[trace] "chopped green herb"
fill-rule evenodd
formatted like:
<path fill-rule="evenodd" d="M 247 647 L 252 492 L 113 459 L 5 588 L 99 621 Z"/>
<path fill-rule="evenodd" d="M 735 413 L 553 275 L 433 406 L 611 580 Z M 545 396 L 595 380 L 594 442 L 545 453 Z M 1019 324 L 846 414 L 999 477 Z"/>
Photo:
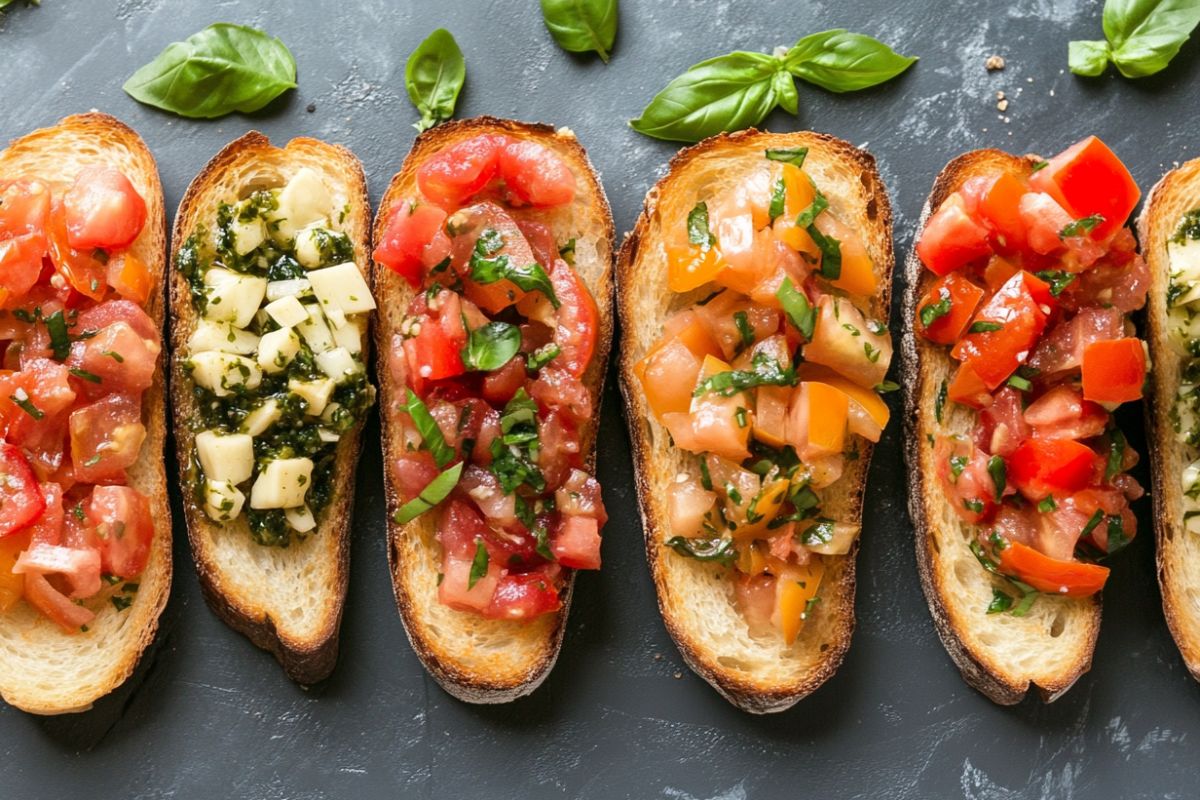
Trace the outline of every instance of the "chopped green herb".
<path fill-rule="evenodd" d="M 947 381 L 943 380 L 940 385 L 935 401 L 935 416 L 936 420 L 939 424 L 943 422 L 944 411 L 948 390 Z"/>
<path fill-rule="evenodd" d="M 789 320 L 807 340 L 811 340 L 815 326 L 817 310 L 809 301 L 805 293 L 794 286 L 790 278 L 785 278 L 776 295 Z"/>
<path fill-rule="evenodd" d="M 1003 324 L 989 321 L 978 321 L 971 324 L 969 329 L 969 333 L 983 333 L 999 331 L 1003 328 Z"/>
<path fill-rule="evenodd" d="M 477 582 L 486 575 L 489 569 L 489 554 L 481 538 L 476 538 L 477 545 L 475 554 L 472 561 L 468 579 L 468 590 L 473 589 Z"/>
<path fill-rule="evenodd" d="M 889 380 L 885 380 L 875 385 L 874 390 L 880 394 L 885 394 L 897 391 L 901 388 L 899 384 Z"/>
<path fill-rule="evenodd" d="M 765 159 L 793 164 L 798 167 L 802 167 L 806 158 L 808 151 L 808 147 L 800 147 L 796 148 L 774 148 L 765 150 Z"/>
<path fill-rule="evenodd" d="M 688 238 L 690 243 L 704 248 L 710 247 L 716 243 L 716 237 L 710 232 L 708 210 L 705 202 L 699 201 L 688 214 L 687 221 Z"/>
<path fill-rule="evenodd" d="M 455 452 L 446 442 L 442 430 L 432 416 L 424 402 L 409 388 L 405 408 L 411 417 L 424 444 L 433 456 L 436 464 L 440 470 L 455 459 Z"/>
<path fill-rule="evenodd" d="M 1077 279 L 1077 274 L 1068 272 L 1061 270 L 1044 270 L 1036 273 L 1036 277 L 1046 282 L 1050 285 L 1050 292 L 1052 296 L 1056 297 L 1060 296 L 1063 291 Z"/>
<path fill-rule="evenodd" d="M 769 206 L 769 218 L 772 225 L 776 219 L 783 214 L 785 208 L 786 192 L 786 185 L 785 180 L 781 177 L 775 182 Z"/>
<path fill-rule="evenodd" d="M 995 488 L 995 501 L 999 504 L 1006 486 L 1006 464 L 1004 458 L 998 455 L 994 455 L 989 458 L 987 466 L 987 470 L 993 481 Z"/>
<path fill-rule="evenodd" d="M 1032 383 L 1027 379 L 1015 374 L 1008 379 L 1007 384 L 1016 389 L 1023 392 L 1029 392 L 1032 388 Z"/>
<path fill-rule="evenodd" d="M 1091 231 L 1106 220 L 1102 214 L 1093 214 L 1088 216 L 1074 221 L 1065 226 L 1059 233 L 1059 239 L 1065 239 L 1069 237 L 1080 236 Z"/>
<path fill-rule="evenodd" d="M 1123 469 L 1126 446 L 1126 440 L 1120 429 L 1114 426 L 1110 433 L 1110 443 L 1109 452 L 1106 463 L 1105 476 L 1105 482 L 1111 482 L 1116 475 L 1120 474 Z"/>
<path fill-rule="evenodd" d="M 998 588 L 993 587 L 993 598 L 986 611 L 987 614 L 1003 613 L 1010 610 L 1014 601 L 1012 597 Z"/>
<path fill-rule="evenodd" d="M 457 484 L 463 471 L 463 462 L 460 461 L 442 472 L 429 483 L 417 496 L 400 507 L 394 515 L 394 521 L 398 524 L 406 524 L 441 503 L 450 493 Z"/>
<path fill-rule="evenodd" d="M 86 381 L 97 384 L 102 382 L 100 377 L 88 371 L 78 368 L 72 368 L 67 371 L 72 375 Z"/>
<path fill-rule="evenodd" d="M 741 310 L 734 313 L 733 317 L 736 328 L 739 334 L 740 340 L 739 350 L 743 349 L 753 344 L 755 339 L 754 329 L 750 324 L 747 311 Z"/>
<path fill-rule="evenodd" d="M 27 414 L 35 420 L 41 421 L 44 417 L 45 413 L 34 405 L 27 393 L 23 388 L 17 388 L 14 393 L 9 399 L 13 402 Z"/>
<path fill-rule="evenodd" d="M 709 393 L 715 393 L 724 397 L 729 397 L 751 388 L 763 385 L 791 386 L 796 384 L 796 373 L 792 367 L 781 367 L 772 357 L 760 352 L 753 357 L 751 370 L 732 370 L 714 374 L 700 381 L 693 393 L 696 398 Z"/>
<path fill-rule="evenodd" d="M 935 321 L 949 314 L 952 308 L 952 302 L 949 291 L 944 286 L 939 293 L 940 299 L 936 302 L 926 304 L 920 310 L 919 314 L 922 325 L 926 328 L 930 327 Z"/>
<path fill-rule="evenodd" d="M 1057 505 L 1053 495 L 1049 495 L 1039 502 L 1037 506 L 1038 512 L 1047 513 L 1057 510 Z"/>
<path fill-rule="evenodd" d="M 64 312 L 60 310 L 55 312 L 49 317 L 44 320 L 50 337 L 50 343 L 53 356 L 57 361 L 63 361 L 70 355 L 70 340 Z"/>
<path fill-rule="evenodd" d="M 701 561 L 714 562 L 727 566 L 733 563 L 737 558 L 737 552 L 732 539 L 718 536 L 703 538 L 689 538 L 676 536 L 666 540 L 666 545 L 681 555 Z"/>
<path fill-rule="evenodd" d="M 490 284 L 504 279 L 508 280 L 522 290 L 528 292 L 535 291 L 540 292 L 551 301 L 556 310 L 560 305 L 549 277 L 541 266 L 536 261 L 526 265 L 515 265 L 507 254 L 498 254 L 504 246 L 503 236 L 494 229 L 486 229 L 477 240 L 469 262 L 471 280 L 481 284 Z"/>

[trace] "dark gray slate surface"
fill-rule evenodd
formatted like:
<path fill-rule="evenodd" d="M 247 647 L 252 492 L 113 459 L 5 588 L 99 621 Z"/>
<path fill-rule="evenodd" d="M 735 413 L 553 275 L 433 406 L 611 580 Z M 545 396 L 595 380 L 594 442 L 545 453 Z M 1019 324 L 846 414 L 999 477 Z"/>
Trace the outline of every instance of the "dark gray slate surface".
<path fill-rule="evenodd" d="M 790 712 L 770 718 L 743 716 L 684 668 L 659 619 L 644 558 L 618 396 L 610 389 L 604 404 L 599 469 L 612 519 L 606 531 L 604 572 L 582 575 L 559 667 L 535 696 L 503 708 L 475 708 L 453 701 L 428 679 L 408 646 L 393 604 L 386 570 L 379 452 L 367 445 L 360 470 L 351 582 L 338 669 L 326 686 L 306 693 L 288 682 L 272 659 L 217 622 L 201 600 L 182 529 L 177 526 L 175 587 L 159 645 L 130 686 L 82 716 L 42 720 L 0 707 L 0 797 L 202 798 L 486 797 L 685 798 L 1148 798 L 1195 797 L 1200 691 L 1184 670 L 1162 620 L 1149 536 L 1143 534 L 1117 562 L 1093 670 L 1057 704 L 998 708 L 963 684 L 935 636 L 918 584 L 905 505 L 898 425 L 890 427 L 872 469 L 860 571 L 859 626 L 845 666 L 825 687 Z M 877 157 L 896 209 L 897 255 L 907 255 L 919 209 L 938 169 L 960 151 L 985 146 L 1051 153 L 1094 131 L 1124 158 L 1145 190 L 1174 163 L 1199 153 L 1200 47 L 1193 40 L 1164 74 L 1134 83 L 1111 76 L 1088 82 L 1065 73 L 1067 40 L 1099 37 L 1100 0 L 1023 0 L 1017 3 L 624 1 L 615 60 L 609 65 L 560 53 L 544 30 L 534 0 L 171 3 L 164 0 L 46 0 L 40 9 L 14 8 L 0 22 L 0 136 L 7 138 L 95 106 L 140 130 L 159 160 L 169 208 L 174 208 L 191 177 L 224 143 L 254 126 L 280 141 L 303 133 L 346 144 L 361 156 L 376 200 L 413 140 L 415 115 L 403 92 L 403 64 L 409 52 L 433 27 L 446 26 L 456 34 L 470 65 L 460 116 L 484 113 L 569 125 L 577 131 L 603 176 L 620 232 L 626 230 L 675 147 L 638 136 L 624 125 L 667 80 L 698 60 L 737 48 L 763 50 L 833 26 L 877 35 L 923 60 L 893 85 L 851 96 L 834 96 L 802 85 L 799 120 L 777 113 L 768 123 L 775 130 L 811 127 L 868 147 Z M 166 45 L 220 19 L 258 25 L 283 38 L 300 62 L 300 88 L 254 117 L 191 123 L 138 106 L 120 91 L 122 80 Z M 982 63 L 993 52 L 1009 59 L 1006 71 L 988 74 Z M 997 89 L 1012 100 L 1006 115 L 994 109 Z M 1140 444 L 1140 421 L 1129 413 L 1124 421 Z"/>

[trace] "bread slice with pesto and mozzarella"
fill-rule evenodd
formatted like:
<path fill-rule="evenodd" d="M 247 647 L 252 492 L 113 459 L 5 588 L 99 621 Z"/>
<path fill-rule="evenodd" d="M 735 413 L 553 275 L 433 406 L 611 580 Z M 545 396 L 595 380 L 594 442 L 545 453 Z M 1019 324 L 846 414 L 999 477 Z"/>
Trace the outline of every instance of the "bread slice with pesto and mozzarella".
<path fill-rule="evenodd" d="M 279 148 L 258 132 L 250 132 L 225 146 L 193 180 L 181 202 L 174 227 L 170 289 L 174 431 L 188 533 L 205 598 L 218 617 L 276 657 L 292 680 L 309 685 L 329 676 L 334 667 L 347 582 L 354 485 L 362 422 L 375 396 L 364 369 L 369 354 L 368 319 L 374 307 L 369 271 L 370 237 L 367 187 L 360 162 L 344 147 L 300 137 Z"/>

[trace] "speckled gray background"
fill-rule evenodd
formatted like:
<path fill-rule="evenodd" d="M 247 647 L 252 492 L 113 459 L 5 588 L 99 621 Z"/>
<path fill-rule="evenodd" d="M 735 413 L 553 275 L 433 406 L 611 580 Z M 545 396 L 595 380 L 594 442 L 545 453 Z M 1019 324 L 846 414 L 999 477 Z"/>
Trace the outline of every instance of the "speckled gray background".
<path fill-rule="evenodd" d="M 603 572 L 581 575 L 563 653 L 552 676 L 533 697 L 504 707 L 468 707 L 446 696 L 426 675 L 409 649 L 393 604 L 386 566 L 376 422 L 370 422 L 359 478 L 351 580 L 338 669 L 327 685 L 307 693 L 288 682 L 274 661 L 214 619 L 200 597 L 182 529 L 176 529 L 176 584 L 159 643 L 129 685 L 85 715 L 43 720 L 0 707 L 0 798 L 330 798 L 401 797 L 762 798 L 1195 798 L 1200 689 L 1185 672 L 1162 619 L 1149 535 L 1142 535 L 1116 564 L 1093 670 L 1054 706 L 996 707 L 963 684 L 935 636 L 918 584 L 905 506 L 898 424 L 889 429 L 872 468 L 861 560 L 857 632 L 844 667 L 824 688 L 789 712 L 765 719 L 742 715 L 684 668 L 659 619 L 644 559 L 618 397 L 610 388 L 603 409 L 600 474 L 612 519 L 606 531 Z M 458 111 L 546 121 L 575 128 L 602 174 L 620 232 L 626 230 L 675 147 L 636 135 L 625 124 L 667 80 L 698 60 L 738 48 L 765 50 L 827 27 L 847 27 L 877 36 L 922 60 L 899 81 L 858 95 L 835 96 L 802 85 L 799 120 L 777 113 L 768 123 L 776 131 L 811 126 L 867 147 L 876 155 L 896 208 L 897 255 L 906 256 L 921 203 L 943 162 L 964 150 L 987 145 L 1049 154 L 1094 131 L 1124 158 L 1145 190 L 1173 163 L 1199 154 L 1200 44 L 1190 42 L 1169 70 L 1147 81 L 1084 80 L 1065 73 L 1067 40 L 1100 37 L 1100 0 L 1025 0 L 1015 3 L 624 0 L 615 57 L 610 65 L 560 52 L 543 29 L 535 0 L 390 0 L 292 3 L 44 0 L 41 8 L 15 8 L 0 20 L 0 137 L 9 138 L 94 106 L 137 127 L 157 157 L 171 209 L 193 175 L 224 143 L 254 126 L 280 141 L 303 133 L 347 144 L 362 158 L 376 200 L 415 137 L 403 82 L 404 60 L 435 26 L 451 28 L 467 56 L 469 77 Z M 300 87 L 257 116 L 185 122 L 137 105 L 119 90 L 125 78 L 167 44 L 218 20 L 250 23 L 282 37 L 298 59 Z M 993 52 L 1008 58 L 1006 71 L 988 74 L 982 63 Z M 995 110 L 997 90 L 1011 98 L 1006 115 Z M 1140 444 L 1140 423 L 1127 413 L 1125 421 Z"/>

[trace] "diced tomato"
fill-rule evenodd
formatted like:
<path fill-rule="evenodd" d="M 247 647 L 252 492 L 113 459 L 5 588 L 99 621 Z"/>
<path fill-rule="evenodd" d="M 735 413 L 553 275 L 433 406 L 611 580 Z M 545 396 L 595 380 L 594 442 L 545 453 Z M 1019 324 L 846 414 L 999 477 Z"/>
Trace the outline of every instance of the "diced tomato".
<path fill-rule="evenodd" d="M 957 515 L 969 523 L 977 524 L 990 518 L 997 508 L 996 486 L 987 468 L 989 456 L 966 438 L 941 436 L 936 442 L 934 454 L 937 476 L 951 507 Z"/>
<path fill-rule="evenodd" d="M 94 337 L 84 340 L 79 368 L 86 372 L 99 378 L 98 388 L 105 392 L 137 393 L 149 388 L 152 383 L 160 347 L 157 341 L 144 339 L 127 322 L 119 321 L 100 330 Z"/>
<path fill-rule="evenodd" d="M 66 219 L 67 239 L 70 246 L 79 250 L 101 248 L 112 250 L 128 247 L 138 236 L 145 224 L 147 213 L 145 202 L 126 176 L 118 170 L 110 167 L 92 166 L 83 169 L 63 198 Z"/>
<path fill-rule="evenodd" d="M 0 441 L 0 536 L 8 536 L 28 526 L 36 520 L 45 509 L 45 500 L 31 469 L 18 448 L 6 442 Z"/>
<path fill-rule="evenodd" d="M 499 166 L 500 150 L 509 142 L 505 136 L 484 134 L 459 142 L 436 153 L 425 161 L 417 170 L 417 183 L 422 193 L 432 202 L 445 206 L 458 206 L 480 191 L 495 177 Z"/>
<path fill-rule="evenodd" d="M 557 611 L 561 606 L 554 580 L 543 572 L 504 575 L 498 582 L 485 615 L 492 618 L 515 620 L 530 620 L 547 613 Z"/>
<path fill-rule="evenodd" d="M 1124 315 L 1119 309 L 1089 306 L 1081 309 L 1073 318 L 1060 320 L 1041 337 L 1029 360 L 1029 365 L 1045 377 L 1054 377 L 1059 373 L 1077 369 L 1081 366 L 1084 351 L 1092 342 L 1121 338 L 1124 334 L 1125 327 Z"/>
<path fill-rule="evenodd" d="M 571 202 L 575 196 L 576 184 L 575 178 L 567 164 L 554 152 L 540 143 L 526 140 L 510 140 L 499 153 L 499 172 L 512 198 L 520 203 L 541 207 L 561 205 Z"/>
<path fill-rule="evenodd" d="M 135 395 L 110 394 L 94 402 L 71 411 L 69 419 L 70 451 L 76 477 L 81 482 L 95 483 L 104 481 L 123 480 L 124 471 L 137 460 L 146 431 L 141 419 L 140 397 Z"/>
<path fill-rule="evenodd" d="M 524 356 L 518 354 L 512 358 L 501 367 L 486 374 L 482 382 L 482 396 L 489 402 L 498 406 L 502 406 L 512 399 L 513 395 L 524 385 L 526 378 L 526 362 Z"/>
<path fill-rule="evenodd" d="M 539 449 L 537 459 L 537 466 L 541 471 L 549 487 L 559 487 L 566 479 L 570 470 L 582 464 L 578 426 L 568 414 L 556 408 L 551 407 L 548 413 L 538 421 Z"/>
<path fill-rule="evenodd" d="M 1066 385 L 1060 385 L 1051 389 L 1030 404 L 1024 412 L 1024 419 L 1033 429 L 1034 436 L 1045 439 L 1087 439 L 1101 435 L 1108 425 L 1109 415 L 1096 403 L 1083 399 L 1078 390 Z"/>
<path fill-rule="evenodd" d="M 916 252 L 925 266 L 938 275 L 945 275 L 974 261 L 984 258 L 992 253 L 988 229 L 972 219 L 965 208 L 962 196 L 956 192 L 946 199 L 935 213 L 929 217 L 916 246 Z"/>
<path fill-rule="evenodd" d="M 690 291 L 714 280 L 727 266 L 718 247 L 698 246 L 689 243 L 685 245 L 671 244 L 666 247 L 667 262 L 668 288 L 673 292 L 681 293 Z"/>
<path fill-rule="evenodd" d="M 1089 267 L 1104 254 L 1105 248 L 1103 244 L 1090 238 L 1085 234 L 1065 235 L 1074 220 L 1050 195 L 1039 192 L 1029 192 L 1022 196 L 1019 208 L 1021 217 L 1026 229 L 1029 246 L 1035 253 L 1048 256 L 1052 255 L 1061 262 L 1062 268 L 1070 272 L 1079 272 Z"/>
<path fill-rule="evenodd" d="M 95 486 L 87 512 L 88 520 L 94 524 L 99 541 L 103 567 L 106 572 L 128 579 L 140 575 L 147 565 L 154 533 L 154 526 L 148 499 L 138 491 L 126 486 Z"/>
<path fill-rule="evenodd" d="M 1021 444 L 1008 460 L 1007 478 L 1024 496 L 1033 501 L 1039 501 L 1051 495 L 1073 493 L 1084 488 L 1092 481 L 1098 457 L 1092 449 L 1074 440 L 1030 438 Z"/>
<path fill-rule="evenodd" d="M 661 420 L 665 413 L 686 413 L 690 407 L 694 388 L 698 379 L 703 357 L 694 353 L 680 340 L 673 338 L 664 342 L 647 355 L 635 368 L 640 380 L 644 394 L 652 412 Z"/>
<path fill-rule="evenodd" d="M 153 276 L 147 266 L 130 252 L 110 256 L 106 274 L 107 283 L 122 297 L 139 304 L 146 304 L 153 286 Z"/>
<path fill-rule="evenodd" d="M 978 445 L 989 453 L 1006 457 L 1010 456 L 1020 443 L 1032 434 L 1032 430 L 1024 415 L 1022 394 L 1013 388 L 1003 387 L 993 396 L 991 404 L 980 411 L 978 433 L 976 439 Z"/>
<path fill-rule="evenodd" d="M 117 322 L 125 322 L 144 339 L 159 343 L 161 339 L 159 327 L 143 308 L 136 303 L 125 299 L 108 301 L 79 311 L 76 323 L 72 333 L 76 335 L 98 331 Z"/>
<path fill-rule="evenodd" d="M 576 377 L 582 377 L 591 363 L 598 335 L 599 315 L 596 303 L 589 289 L 575 270 L 560 258 L 555 264 L 550 276 L 555 293 L 560 305 L 556 313 L 556 328 L 554 340 L 561 350 L 553 362 Z"/>
<path fill-rule="evenodd" d="M 68 367 L 46 358 L 33 358 L 26 362 L 21 371 L 0 378 L 0 420 L 7 423 L 7 440 L 32 451 L 53 447 L 61 450 L 62 413 L 71 407 L 76 398 L 76 392 L 71 388 Z M 23 393 L 27 399 L 26 403 L 18 404 L 15 399 Z"/>
<path fill-rule="evenodd" d="M 869 297 L 874 295 L 878 281 L 874 267 L 861 236 L 855 228 L 840 221 L 828 212 L 819 215 L 815 221 L 815 226 L 824 236 L 834 238 L 839 242 L 841 261 L 839 276 L 831 280 L 831 284 L 854 296 Z"/>
<path fill-rule="evenodd" d="M 986 407 L 991 401 L 991 396 L 987 385 L 977 373 L 974 365 L 968 362 L 960 365 L 956 371 L 947 388 L 947 398 L 956 403 L 978 409 Z"/>
<path fill-rule="evenodd" d="M 971 328 L 978 326 L 986 329 L 967 333 L 952 350 L 953 357 L 971 365 L 975 373 L 989 389 L 994 389 L 1003 382 L 1025 361 L 1046 324 L 1047 316 L 1035 294 L 1041 294 L 1044 283 L 1028 273 L 1022 272 L 1009 280 L 989 299 L 975 316 Z"/>
<path fill-rule="evenodd" d="M 1025 182 L 1010 173 L 1001 173 L 995 179 L 991 179 L 987 187 L 982 193 L 979 200 L 979 214 L 990 226 L 994 232 L 995 241 L 1003 251 L 1009 252 L 1022 250 L 1025 246 L 1026 238 L 1025 228 L 1019 213 L 1020 198 L 1027 190 Z"/>
<path fill-rule="evenodd" d="M 591 395 L 588 389 L 579 378 L 564 370 L 552 365 L 540 370 L 537 379 L 529 385 L 529 394 L 542 405 L 546 407 L 559 409 L 564 412 L 578 425 L 591 420 L 593 407 Z"/>
<path fill-rule="evenodd" d="M 443 209 L 429 204 L 421 204 L 414 208 L 409 202 L 401 202 L 392 213 L 379 244 L 375 248 L 372 258 L 403 277 L 415 288 L 421 284 L 425 268 L 425 254 L 443 228 L 447 215 Z"/>
<path fill-rule="evenodd" d="M 37 282 L 42 270 L 43 260 L 47 245 L 44 235 L 39 232 L 19 235 L 8 239 L 0 238 L 0 307 L 11 307 L 22 300 Z"/>
<path fill-rule="evenodd" d="M 679 316 L 681 326 L 679 335 L 687 339 L 686 344 L 698 356 L 711 355 L 730 360 L 748 346 L 744 333 L 747 327 L 755 342 L 779 331 L 780 315 L 778 311 L 751 302 L 734 291 L 724 291 L 705 304 L 692 309 L 693 316 L 690 320 L 698 321 L 704 330 L 694 328 L 689 321 L 684 325 L 684 317 Z M 744 318 L 745 328 L 738 322 Z M 719 350 L 711 349 L 714 343 Z"/>
<path fill-rule="evenodd" d="M 525 266 L 536 263 L 536 256 L 521 227 L 508 211 L 491 201 L 484 201 L 455 212 L 446 223 L 454 234 L 452 238 L 452 264 L 463 280 L 465 297 L 487 313 L 495 314 L 510 306 L 521 303 L 527 293 L 505 277 L 485 283 L 482 275 L 477 276 L 469 266 L 482 235 L 491 231 L 498 235 L 501 245 L 497 248 L 489 248 L 488 260 L 497 260 L 506 258 L 511 265 Z M 519 308 L 527 318 L 536 318 L 539 307 L 548 318 L 536 320 L 548 324 L 553 323 L 548 317 L 554 311 L 547 298 L 543 306 Z"/>
<path fill-rule="evenodd" d="M 415 498 L 440 472 L 430 452 L 423 450 L 407 451 L 392 464 L 392 476 L 403 503 Z"/>
<path fill-rule="evenodd" d="M 70 244 L 65 210 L 62 201 L 55 199 L 52 204 L 47 226 L 48 251 L 55 268 L 75 291 L 93 300 L 101 301 L 107 290 L 107 256 L 97 253 L 95 248 L 79 250 Z"/>
<path fill-rule="evenodd" d="M 64 544 L 64 525 L 65 515 L 63 505 L 63 492 L 61 486 L 55 482 L 41 483 L 40 489 L 45 503 L 44 511 L 30 527 L 26 529 L 33 544 L 39 543 L 53 545 Z M 73 546 L 72 542 L 67 545 Z"/>
<path fill-rule="evenodd" d="M 25 573 L 24 596 L 31 605 L 62 628 L 66 633 L 75 633 L 95 619 L 95 614 L 87 608 L 77 604 L 53 587 L 42 573 Z"/>
<path fill-rule="evenodd" d="M 568 516 L 580 516 L 594 518 L 601 527 L 607 522 L 608 517 L 603 501 L 600 483 L 588 473 L 580 469 L 573 469 L 564 483 L 555 493 L 556 508 L 562 514 Z"/>
<path fill-rule="evenodd" d="M 663 421 L 678 447 L 697 453 L 709 452 L 739 460 L 748 456 L 747 446 L 753 421 L 746 409 L 751 405 L 743 392 L 726 398 L 715 392 L 708 392 L 693 398 L 688 412 L 663 414 Z M 729 364 L 711 356 L 706 356 L 698 380 L 732 370 Z"/>
<path fill-rule="evenodd" d="M 38 233 L 44 230 L 50 208 L 51 193 L 50 187 L 40 181 L 19 179 L 0 184 L 0 239 Z"/>
<path fill-rule="evenodd" d="M 840 454 L 844 448 L 849 409 L 849 396 L 836 387 L 824 383 L 807 381 L 801 383 L 793 396 L 786 425 L 787 440 L 795 447 L 801 459 L 808 461 L 831 455 Z"/>
<path fill-rule="evenodd" d="M 818 313 L 811 341 L 803 347 L 804 359 L 829 367 L 862 387 L 873 387 L 884 380 L 893 354 L 891 338 L 886 328 L 876 328 L 857 307 L 844 298 L 824 294 L 817 303 Z"/>
<path fill-rule="evenodd" d="M 13 573 L 12 569 L 20 554 L 30 545 L 30 537 L 26 532 L 0 538 L 0 614 L 8 612 L 21 600 L 24 590 L 24 576 Z"/>
<path fill-rule="evenodd" d="M 467 334 L 462 321 L 460 296 L 448 290 L 443 290 L 435 297 L 437 310 L 430 315 L 417 317 L 419 328 L 417 335 L 404 340 L 403 346 L 407 359 L 410 378 L 419 395 L 425 382 L 438 380 L 463 374 L 466 370 L 460 354 L 467 341 Z"/>
<path fill-rule="evenodd" d="M 1085 597 L 1094 594 L 1102 589 L 1110 572 L 1108 568 L 1096 564 L 1054 559 L 1044 555 L 1034 548 L 1019 542 L 1010 542 L 999 552 L 999 566 L 1001 571 L 1018 579 L 1043 592 L 1071 597 Z"/>
<path fill-rule="evenodd" d="M 457 487 L 472 500 L 489 525 L 498 528 L 508 528 L 516 522 L 516 494 L 505 494 L 496 477 L 490 471 L 472 464 L 466 468 Z"/>
<path fill-rule="evenodd" d="M 715 508 L 717 497 L 715 492 L 705 490 L 696 479 L 688 479 L 681 482 L 677 481 L 670 484 L 667 490 L 668 514 L 671 536 L 693 537 L 700 535 L 705 516 Z"/>
<path fill-rule="evenodd" d="M 70 585 L 68 596 L 72 599 L 83 599 L 95 594 L 101 589 L 101 556 L 96 550 L 76 548 L 40 543 L 35 543 L 19 556 L 12 572 L 19 574 L 37 573 L 58 575 Z"/>
<path fill-rule="evenodd" d="M 563 516 L 552 538 L 550 546 L 556 560 L 564 566 L 576 569 L 599 569 L 601 565 L 600 551 L 601 539 L 599 532 L 599 523 L 595 518 L 578 516 Z"/>
<path fill-rule="evenodd" d="M 1033 174 L 1029 180 L 1035 190 L 1048 193 L 1077 220 L 1098 214 L 1104 220 L 1091 230 L 1090 237 L 1096 240 L 1104 240 L 1122 227 L 1140 198 L 1140 191 L 1130 172 L 1115 154 L 1098 137 L 1090 136 L 1047 161 L 1047 165 Z"/>
<path fill-rule="evenodd" d="M 1082 380 L 1083 394 L 1086 399 L 1103 403 L 1120 403 L 1141 399 L 1146 372 L 1146 357 L 1142 342 L 1135 337 L 1092 342 L 1083 352 L 1082 369 Z"/>
<path fill-rule="evenodd" d="M 954 344 L 966 329 L 985 291 L 957 272 L 952 272 L 934 283 L 919 304 L 916 323 L 917 331 L 931 341 L 941 344 Z M 929 325 L 923 324 L 926 316 L 933 317 Z"/>

